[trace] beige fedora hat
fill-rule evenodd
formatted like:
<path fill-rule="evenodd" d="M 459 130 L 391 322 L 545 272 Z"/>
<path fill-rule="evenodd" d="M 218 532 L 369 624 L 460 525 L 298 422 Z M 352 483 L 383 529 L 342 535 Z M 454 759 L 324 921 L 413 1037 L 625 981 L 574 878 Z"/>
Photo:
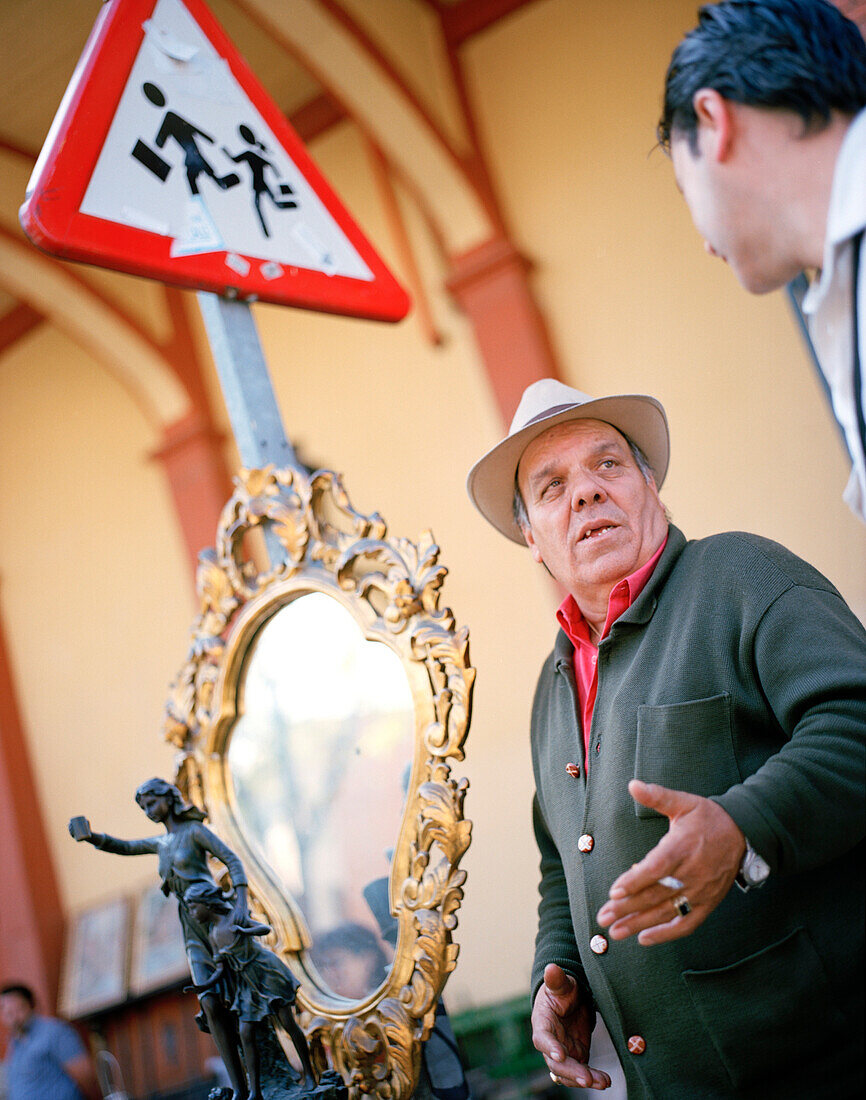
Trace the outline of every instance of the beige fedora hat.
<path fill-rule="evenodd" d="M 514 485 L 519 462 L 527 446 L 550 427 L 563 422 L 580 419 L 595 419 L 609 423 L 639 446 L 647 458 L 658 488 L 662 486 L 668 467 L 670 446 L 667 419 L 663 406 L 653 397 L 642 395 L 618 395 L 595 399 L 556 380 L 547 378 L 531 384 L 524 392 L 505 439 L 488 451 L 470 470 L 467 480 L 467 490 L 471 500 L 486 519 L 512 541 L 525 545 L 525 540 L 513 516 Z"/>

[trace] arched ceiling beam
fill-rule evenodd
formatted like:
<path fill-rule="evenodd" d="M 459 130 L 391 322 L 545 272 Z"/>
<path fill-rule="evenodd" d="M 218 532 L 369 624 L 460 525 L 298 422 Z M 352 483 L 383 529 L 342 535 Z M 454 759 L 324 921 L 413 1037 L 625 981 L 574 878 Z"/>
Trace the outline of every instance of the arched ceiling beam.
<path fill-rule="evenodd" d="M 449 253 L 464 253 L 490 238 L 495 228 L 489 210 L 468 177 L 459 157 L 419 102 L 371 42 L 331 0 L 294 0 L 290 5 L 281 0 L 234 0 L 235 5 L 244 11 L 305 66 L 401 172 L 414 183 L 441 228 Z"/>
<path fill-rule="evenodd" d="M 190 398 L 169 364 L 152 343 L 113 307 L 56 261 L 39 252 L 31 245 L 0 226 L 0 287 L 44 316 L 113 373 L 131 395 L 147 420 L 159 432 L 191 412 Z"/>
<path fill-rule="evenodd" d="M 42 314 L 27 304 L 18 302 L 0 318 L 0 355 L 1 355 L 45 320 Z"/>

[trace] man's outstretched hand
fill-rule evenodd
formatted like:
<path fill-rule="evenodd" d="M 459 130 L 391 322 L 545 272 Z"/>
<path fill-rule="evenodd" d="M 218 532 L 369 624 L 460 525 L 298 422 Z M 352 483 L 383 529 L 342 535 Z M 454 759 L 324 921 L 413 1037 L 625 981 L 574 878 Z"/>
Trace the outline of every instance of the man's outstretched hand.
<path fill-rule="evenodd" d="M 643 859 L 617 878 L 610 888 L 609 899 L 597 913 L 598 924 L 608 929 L 611 939 L 620 940 L 637 933 L 639 943 L 646 946 L 663 943 L 689 935 L 705 920 L 727 894 L 733 884 L 745 850 L 745 839 L 741 831 L 724 809 L 710 799 L 633 779 L 629 784 L 629 792 L 635 800 L 669 818 L 669 831 Z M 686 898 L 691 911 L 684 916 L 678 915 L 673 899 Z M 683 884 L 680 889 L 659 882 L 668 876 Z"/>
<path fill-rule="evenodd" d="M 596 1070 L 588 1065 L 591 1037 L 595 1021 L 594 1007 L 581 992 L 575 979 L 555 964 L 549 964 L 545 969 L 543 982 L 536 996 L 531 1017 L 533 1044 L 542 1054 L 552 1075 L 565 1086 L 598 1089 L 607 1089 L 612 1082 L 605 1071 Z"/>

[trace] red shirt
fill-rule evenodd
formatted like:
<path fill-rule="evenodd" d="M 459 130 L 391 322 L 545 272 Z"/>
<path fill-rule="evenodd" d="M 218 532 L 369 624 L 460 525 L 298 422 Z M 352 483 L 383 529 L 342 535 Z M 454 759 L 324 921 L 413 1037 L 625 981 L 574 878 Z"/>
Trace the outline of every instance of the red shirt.
<path fill-rule="evenodd" d="M 557 621 L 574 646 L 574 670 L 584 742 L 586 768 L 588 772 L 589 752 L 589 736 L 598 683 L 597 678 L 598 647 L 591 642 L 588 625 L 573 596 L 569 594 L 563 602 L 557 612 Z M 607 614 L 600 640 L 607 636 L 615 620 L 629 608 L 645 587 L 667 543 L 667 535 L 655 554 L 641 567 L 614 587 L 610 594 Z"/>

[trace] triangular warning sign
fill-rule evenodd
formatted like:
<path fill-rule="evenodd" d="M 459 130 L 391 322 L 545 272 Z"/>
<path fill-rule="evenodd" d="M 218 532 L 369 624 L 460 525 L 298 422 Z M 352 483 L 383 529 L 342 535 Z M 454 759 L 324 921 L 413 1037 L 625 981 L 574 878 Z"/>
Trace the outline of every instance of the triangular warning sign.
<path fill-rule="evenodd" d="M 37 162 L 19 218 L 35 245 L 53 254 L 175 284 L 234 296 L 381 320 L 400 320 L 408 310 L 409 300 L 314 165 L 300 141 L 201 0 L 109 0 L 103 6 Z"/>

